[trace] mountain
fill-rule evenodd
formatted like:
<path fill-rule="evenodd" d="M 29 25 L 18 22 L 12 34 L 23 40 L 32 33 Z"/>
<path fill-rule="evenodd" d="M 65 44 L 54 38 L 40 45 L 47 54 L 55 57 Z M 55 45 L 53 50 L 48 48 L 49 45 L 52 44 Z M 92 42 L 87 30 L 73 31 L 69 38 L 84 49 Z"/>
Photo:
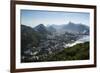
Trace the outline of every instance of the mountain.
<path fill-rule="evenodd" d="M 41 31 L 46 30 L 46 27 L 42 24 L 37 25 L 34 29 L 37 31 L 40 31 L 43 30 Z"/>
<path fill-rule="evenodd" d="M 62 30 L 64 30 L 68 32 L 81 34 L 89 34 L 89 27 L 85 25 L 81 24 L 74 24 L 76 23 L 69 22 L 69 23 L 63 26 Z"/>
<path fill-rule="evenodd" d="M 28 26 L 24 25 L 21 25 L 21 49 L 23 52 L 22 53 L 26 50 L 34 46 L 38 46 L 39 40 L 40 40 L 40 36 L 38 32 L 37 32 L 32 28 Z"/>
<path fill-rule="evenodd" d="M 54 24 L 50 25 L 48 29 L 50 30 L 48 31 L 52 30 L 50 31 L 55 31 L 56 29 L 56 32 L 60 34 L 63 33 L 67 32 L 75 34 L 88 34 L 89 36 L 89 26 L 87 26 L 83 24 L 79 23 L 81 24 L 77 24 L 70 22 L 68 24 L 64 24 L 60 25 Z"/>
<path fill-rule="evenodd" d="M 45 34 L 43 35 L 49 34 L 49 32 L 45 26 L 42 24 L 37 25 L 35 28 L 34 26 L 34 30 L 41 34 Z"/>

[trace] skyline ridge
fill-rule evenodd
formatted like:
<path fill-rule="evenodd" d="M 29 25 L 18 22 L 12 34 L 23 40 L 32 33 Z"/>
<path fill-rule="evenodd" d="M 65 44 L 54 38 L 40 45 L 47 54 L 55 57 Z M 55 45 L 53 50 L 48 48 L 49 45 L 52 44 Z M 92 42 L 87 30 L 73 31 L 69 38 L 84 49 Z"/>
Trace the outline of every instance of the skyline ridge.
<path fill-rule="evenodd" d="M 88 27 L 90 27 L 82 23 L 76 23 L 69 21 L 68 23 L 64 24 L 52 24 L 54 23 L 50 24 L 45 24 L 41 23 L 36 25 L 36 26 L 33 27 L 29 25 L 25 25 L 33 28 L 41 24 L 45 26 L 45 27 L 54 26 L 52 25 L 57 26 L 61 26 L 73 24 L 76 25 L 83 25 Z M 20 25 L 24 25 L 26 24 L 22 24 Z M 33 23 L 33 25 L 34 25 L 34 24 Z"/>

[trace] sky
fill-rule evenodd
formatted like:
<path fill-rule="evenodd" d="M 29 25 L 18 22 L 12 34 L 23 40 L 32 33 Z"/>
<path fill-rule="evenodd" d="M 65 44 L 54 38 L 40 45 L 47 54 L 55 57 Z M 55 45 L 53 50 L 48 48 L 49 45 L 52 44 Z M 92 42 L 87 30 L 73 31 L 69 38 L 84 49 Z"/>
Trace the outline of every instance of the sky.
<path fill-rule="evenodd" d="M 75 24 L 80 23 L 88 26 L 91 24 L 89 22 L 90 18 L 90 14 L 88 13 L 84 13 L 80 12 L 82 13 L 76 12 L 71 12 L 57 11 L 51 11 L 37 10 L 21 10 L 21 24 L 29 26 L 34 27 L 40 24 L 44 24 L 45 26 L 54 24 L 57 25 L 68 24 L 70 22 L 77 23 Z"/>

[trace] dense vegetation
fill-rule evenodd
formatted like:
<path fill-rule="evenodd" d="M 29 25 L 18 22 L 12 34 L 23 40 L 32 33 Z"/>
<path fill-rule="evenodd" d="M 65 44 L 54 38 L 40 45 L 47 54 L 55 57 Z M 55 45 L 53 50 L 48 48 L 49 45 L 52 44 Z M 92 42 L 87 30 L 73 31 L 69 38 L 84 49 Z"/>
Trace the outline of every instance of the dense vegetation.
<path fill-rule="evenodd" d="M 49 61 L 57 61 L 70 60 L 80 60 L 89 59 L 89 42 L 85 42 L 85 43 L 82 44 L 82 43 L 76 45 L 72 47 L 66 48 L 62 51 L 53 55 L 49 55 L 47 59 Z M 44 61 L 45 61 L 45 60 L 44 59 Z"/>

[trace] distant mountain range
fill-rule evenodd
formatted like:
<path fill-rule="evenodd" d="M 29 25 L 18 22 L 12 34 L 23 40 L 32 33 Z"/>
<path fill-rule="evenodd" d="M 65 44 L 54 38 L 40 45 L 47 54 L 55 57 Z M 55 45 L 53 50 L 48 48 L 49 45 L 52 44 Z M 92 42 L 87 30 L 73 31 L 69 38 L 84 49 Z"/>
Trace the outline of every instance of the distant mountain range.
<path fill-rule="evenodd" d="M 35 30 L 40 32 L 43 33 L 49 33 L 47 32 L 51 33 L 54 32 L 63 33 L 67 32 L 75 34 L 89 34 L 89 26 L 88 26 L 81 24 L 77 24 L 70 22 L 68 24 L 56 25 L 44 26 L 43 24 L 37 25 L 39 26 L 34 27 Z"/>
<path fill-rule="evenodd" d="M 56 25 L 45 26 L 42 24 L 40 24 L 33 28 L 25 25 L 21 25 L 21 34 L 22 40 L 21 38 L 22 42 L 22 46 L 23 48 L 27 46 L 26 45 L 29 47 L 34 46 L 32 45 L 28 45 L 26 44 L 33 43 L 34 43 L 35 46 L 37 46 L 37 43 L 38 45 L 40 39 L 46 39 L 48 35 L 54 36 L 51 34 L 53 33 L 55 35 L 59 33 L 60 34 L 68 34 L 66 35 L 72 34 L 76 34 L 74 35 L 78 34 L 82 34 L 89 35 L 89 27 L 85 25 L 81 24 L 77 24 L 70 22 L 68 24 Z M 32 42 L 33 41 L 35 42 Z M 24 45 L 26 46 L 23 46 Z"/>
<path fill-rule="evenodd" d="M 89 27 L 85 25 L 81 24 L 77 24 L 70 22 L 68 24 L 63 26 L 62 29 L 64 29 L 66 31 L 74 33 L 85 34 L 89 34 Z"/>
<path fill-rule="evenodd" d="M 44 26 L 44 24 L 40 24 L 33 28 L 25 25 L 22 25 L 21 30 L 21 32 L 25 32 L 23 31 L 28 32 L 33 32 L 43 35 L 47 36 L 45 35 L 51 34 L 55 32 L 60 33 L 58 34 L 62 33 L 66 33 L 66 32 L 74 34 L 85 34 L 89 35 L 89 26 L 88 26 L 81 24 L 77 24 L 70 22 L 68 24 L 56 25 L 54 25 Z"/>

